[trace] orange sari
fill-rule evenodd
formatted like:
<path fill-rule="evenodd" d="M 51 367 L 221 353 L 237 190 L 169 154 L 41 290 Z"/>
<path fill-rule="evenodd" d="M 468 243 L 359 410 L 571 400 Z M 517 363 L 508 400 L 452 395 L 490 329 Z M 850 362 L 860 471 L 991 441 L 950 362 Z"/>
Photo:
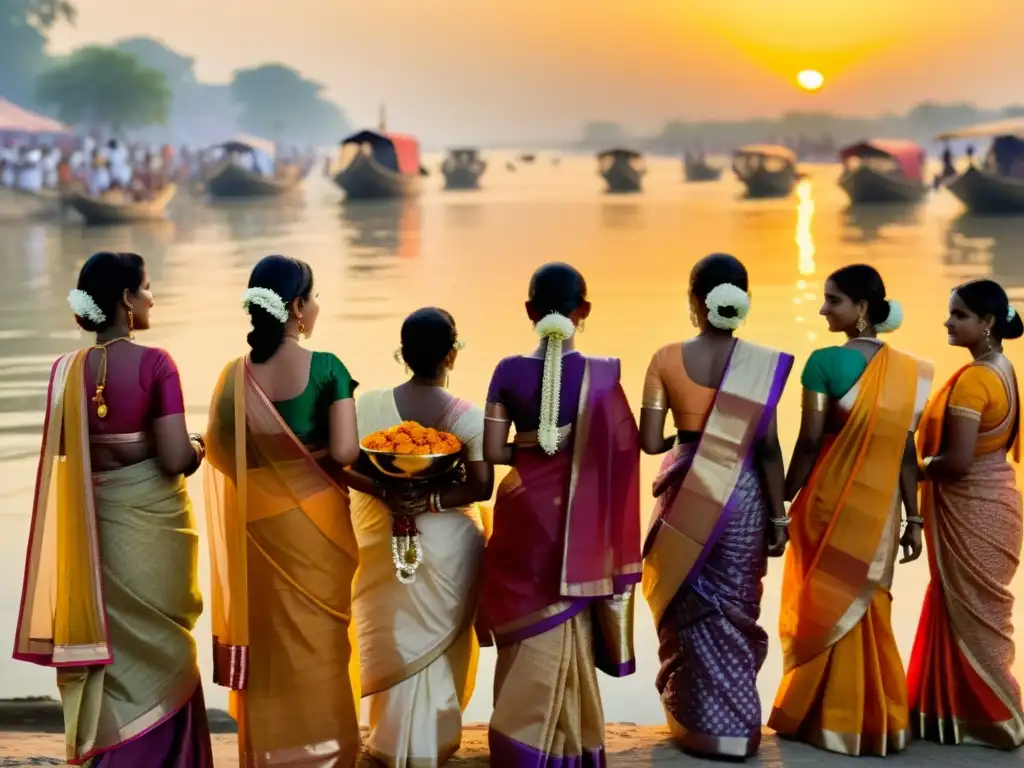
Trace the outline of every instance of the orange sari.
<path fill-rule="evenodd" d="M 214 676 L 217 683 L 231 688 L 231 712 L 238 722 L 239 763 L 244 767 L 337 768 L 354 765 L 360 753 L 358 671 L 350 633 L 352 583 L 358 562 L 358 548 L 351 522 L 347 489 L 333 481 L 291 431 L 251 375 L 244 357 L 225 367 L 212 399 L 207 439 L 206 499 L 211 549 L 211 608 L 214 639 Z"/>
<path fill-rule="evenodd" d="M 931 577 L 910 662 L 908 677 L 915 735 L 941 743 L 970 743 L 1008 749 L 1024 744 L 1024 723 L 1019 684 L 1012 674 L 1014 651 L 1012 619 L 1014 596 L 1009 587 L 1019 564 L 1022 541 L 1022 507 L 1014 470 L 1005 457 L 1012 442 L 1019 462 L 1019 399 L 1014 371 L 1005 357 L 992 362 L 973 363 L 957 372 L 928 406 L 919 438 L 920 454 L 925 457 L 940 455 L 948 414 L 974 416 L 983 421 L 972 464 L 965 476 L 956 480 L 934 480 L 923 482 L 922 504 Z M 985 429 L 983 414 L 964 407 L 954 388 L 968 370 L 976 374 L 978 365 L 998 375 L 1006 397 L 993 404 L 1007 413 L 994 427 Z"/>
<path fill-rule="evenodd" d="M 785 563 L 780 630 L 784 659 L 784 674 L 768 724 L 782 736 L 799 739 L 824 749 L 847 755 L 884 754 L 904 749 L 910 737 L 905 676 L 891 628 L 891 584 L 899 534 L 901 501 L 898 482 L 908 433 L 913 429 L 931 382 L 931 366 L 885 345 L 880 348 L 854 387 L 832 407 L 845 423 L 837 435 L 827 438 L 814 471 L 791 508 L 791 540 Z"/>

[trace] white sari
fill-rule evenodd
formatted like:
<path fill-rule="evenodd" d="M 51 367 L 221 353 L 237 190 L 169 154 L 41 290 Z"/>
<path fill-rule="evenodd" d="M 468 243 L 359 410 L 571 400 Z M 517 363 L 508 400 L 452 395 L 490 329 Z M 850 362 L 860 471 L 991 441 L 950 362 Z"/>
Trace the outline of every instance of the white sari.
<path fill-rule="evenodd" d="M 438 514 L 419 515 L 416 519 L 424 555 L 413 584 L 399 583 L 392 561 L 390 511 L 373 497 L 353 492 L 352 515 L 360 550 L 360 565 L 354 582 L 353 615 L 358 638 L 363 696 L 369 700 L 370 730 L 364 746 L 374 758 L 392 768 L 431 768 L 447 761 L 461 746 L 462 713 L 473 692 L 479 647 L 474 629 L 479 574 L 485 540 L 481 518 L 475 507 Z M 434 427 L 460 437 L 466 461 L 482 461 L 483 410 L 456 398 Z M 402 422 L 391 388 L 364 393 L 357 402 L 360 438 Z"/>

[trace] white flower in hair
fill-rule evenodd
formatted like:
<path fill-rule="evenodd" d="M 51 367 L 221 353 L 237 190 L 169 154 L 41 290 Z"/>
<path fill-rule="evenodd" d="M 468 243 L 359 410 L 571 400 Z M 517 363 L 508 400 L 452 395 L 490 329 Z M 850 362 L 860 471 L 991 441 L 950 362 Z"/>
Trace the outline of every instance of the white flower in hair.
<path fill-rule="evenodd" d="M 72 289 L 68 295 L 68 303 L 75 315 L 81 318 L 89 320 L 98 325 L 106 321 L 106 315 L 99 307 L 91 295 L 84 291 L 79 289 Z"/>
<path fill-rule="evenodd" d="M 740 327 L 749 312 L 750 306 L 750 298 L 748 293 L 737 286 L 727 283 L 722 283 L 711 290 L 706 297 L 705 302 L 708 312 L 708 321 L 712 326 L 722 330 L 735 330 Z M 731 309 L 727 316 L 722 314 L 722 310 L 727 308 Z"/>
<path fill-rule="evenodd" d="M 540 422 L 538 430 L 538 441 L 542 449 L 549 455 L 555 454 L 559 447 L 559 432 L 557 423 L 560 406 L 560 393 L 562 365 L 562 342 L 574 335 L 576 328 L 570 319 L 560 313 L 550 313 L 535 325 L 535 329 L 538 335 L 547 340 L 542 379 L 540 415 Z"/>
<path fill-rule="evenodd" d="M 1011 322 L 1016 317 L 1017 313 L 1014 307 L 1010 306 L 1009 305 L 1006 320 L 1007 323 Z"/>
<path fill-rule="evenodd" d="M 889 308 L 889 313 L 885 321 L 875 326 L 875 330 L 878 334 L 895 332 L 902 324 L 904 319 L 904 315 L 902 305 L 899 301 L 891 299 L 887 301 Z"/>
<path fill-rule="evenodd" d="M 282 298 L 271 289 L 256 287 L 249 288 L 243 293 L 241 298 L 243 308 L 248 312 L 252 304 L 258 306 L 266 311 L 273 317 L 283 324 L 287 322 L 289 318 L 288 307 Z"/>

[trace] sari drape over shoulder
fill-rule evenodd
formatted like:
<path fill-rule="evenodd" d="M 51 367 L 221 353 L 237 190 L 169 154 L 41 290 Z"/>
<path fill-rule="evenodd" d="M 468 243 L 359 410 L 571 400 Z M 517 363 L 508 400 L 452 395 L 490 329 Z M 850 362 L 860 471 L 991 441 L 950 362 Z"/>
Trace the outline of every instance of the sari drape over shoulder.
<path fill-rule="evenodd" d="M 359 645 L 363 695 L 369 699 L 370 730 L 366 743 L 369 754 L 391 768 L 427 768 L 445 763 L 461 746 L 462 712 L 473 694 L 479 646 L 473 626 L 477 604 L 480 568 L 484 546 L 484 524 L 477 506 L 416 517 L 424 557 L 412 584 L 402 584 L 396 576 L 391 549 L 392 519 L 389 509 L 376 498 L 356 492 L 353 499 L 353 518 L 360 547 L 360 565 L 354 585 L 353 610 Z M 434 427 L 454 434 L 463 442 L 465 460 L 482 461 L 483 411 L 464 400 L 454 399 Z M 367 392 L 358 399 L 357 414 L 361 438 L 401 422 L 392 388 Z"/>
<path fill-rule="evenodd" d="M 976 362 L 958 371 L 928 405 L 917 441 L 922 458 L 941 454 L 949 415 L 981 419 L 985 414 L 962 407 L 954 398 L 954 388 L 966 383 L 967 375 L 994 373 L 1002 391 L 997 405 L 1006 417 L 979 434 L 974 459 L 965 476 L 955 480 L 926 480 L 921 489 L 930 578 L 908 672 L 913 727 L 916 736 L 944 743 L 972 743 L 1007 749 L 1024 744 L 1024 722 L 1019 685 L 1012 673 L 1014 650 L 1012 618 L 1014 598 L 1010 585 L 1019 564 L 1022 541 L 1022 508 L 1014 470 L 1005 458 L 1012 443 L 1019 460 L 1019 396 L 1015 374 L 1007 359 Z"/>
<path fill-rule="evenodd" d="M 497 642 L 499 653 L 495 685 L 495 708 L 489 731 L 492 760 L 503 766 L 533 766 L 563 759 L 594 766 L 603 762 L 603 716 L 594 665 L 613 676 L 629 675 L 636 669 L 632 642 L 633 588 L 640 579 L 639 514 L 639 448 L 637 427 L 619 382 L 619 362 L 611 359 L 587 358 L 576 420 L 562 432 L 572 437 L 553 457 L 534 449 L 531 435 L 516 435 L 520 447 L 515 467 L 500 484 L 494 511 L 494 530 L 485 551 L 480 627 Z"/>
<path fill-rule="evenodd" d="M 844 424 L 836 436 L 827 437 L 812 475 L 791 508 L 790 543 L 786 558 L 780 621 L 784 674 L 768 724 L 782 736 L 801 739 L 826 750 L 852 755 L 892 753 L 904 749 L 910 736 L 905 676 L 892 632 L 890 590 L 899 537 L 901 501 L 899 477 L 909 431 L 914 431 L 931 383 L 932 366 L 882 344 L 855 385 L 833 407 Z"/>
<path fill-rule="evenodd" d="M 354 765 L 361 750 L 358 722 L 358 668 L 350 637 L 351 585 L 358 561 L 358 548 L 350 519 L 347 489 L 333 480 L 290 430 L 254 379 L 244 358 L 227 365 L 221 376 L 211 403 L 207 442 L 206 496 L 211 550 L 211 593 L 215 682 L 231 688 L 231 711 L 239 723 L 239 761 L 244 766 L 338 767 Z"/>
<path fill-rule="evenodd" d="M 198 535 L 183 476 L 165 476 L 153 459 L 115 470 L 94 473 L 91 468 L 85 369 L 88 349 L 60 357 L 51 374 L 22 597 L 16 632 L 15 659 L 57 668 L 64 713 L 67 762 L 78 765 L 97 757 L 98 765 L 212 767 L 212 754 L 192 629 L 203 608 L 197 582 Z"/>
<path fill-rule="evenodd" d="M 766 568 L 766 524 L 768 513 L 761 489 L 761 477 L 754 463 L 755 448 L 768 428 L 792 367 L 793 356 L 737 340 L 698 444 L 679 444 L 667 456 L 653 487 L 657 502 L 645 546 L 643 588 L 658 629 L 662 666 L 656 681 L 672 734 L 683 748 L 702 754 L 740 758 L 754 754 L 759 746 L 762 720 L 756 678 L 767 652 L 767 635 L 758 625 L 762 581 Z"/>

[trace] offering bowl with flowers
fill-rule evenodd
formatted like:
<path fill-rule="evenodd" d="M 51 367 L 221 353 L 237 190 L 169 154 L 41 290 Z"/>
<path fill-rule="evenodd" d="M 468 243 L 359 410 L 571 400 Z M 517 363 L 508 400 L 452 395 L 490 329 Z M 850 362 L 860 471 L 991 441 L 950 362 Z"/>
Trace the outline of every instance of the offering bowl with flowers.
<path fill-rule="evenodd" d="M 361 450 L 375 469 L 393 483 L 404 481 L 412 485 L 429 483 L 462 469 L 461 441 L 453 434 L 425 427 L 414 421 L 405 421 L 400 424 L 371 434 L 361 441 Z M 392 529 L 392 552 L 397 578 L 404 583 L 412 583 L 415 579 L 415 573 L 422 562 L 423 553 L 414 517 L 394 517 Z"/>

